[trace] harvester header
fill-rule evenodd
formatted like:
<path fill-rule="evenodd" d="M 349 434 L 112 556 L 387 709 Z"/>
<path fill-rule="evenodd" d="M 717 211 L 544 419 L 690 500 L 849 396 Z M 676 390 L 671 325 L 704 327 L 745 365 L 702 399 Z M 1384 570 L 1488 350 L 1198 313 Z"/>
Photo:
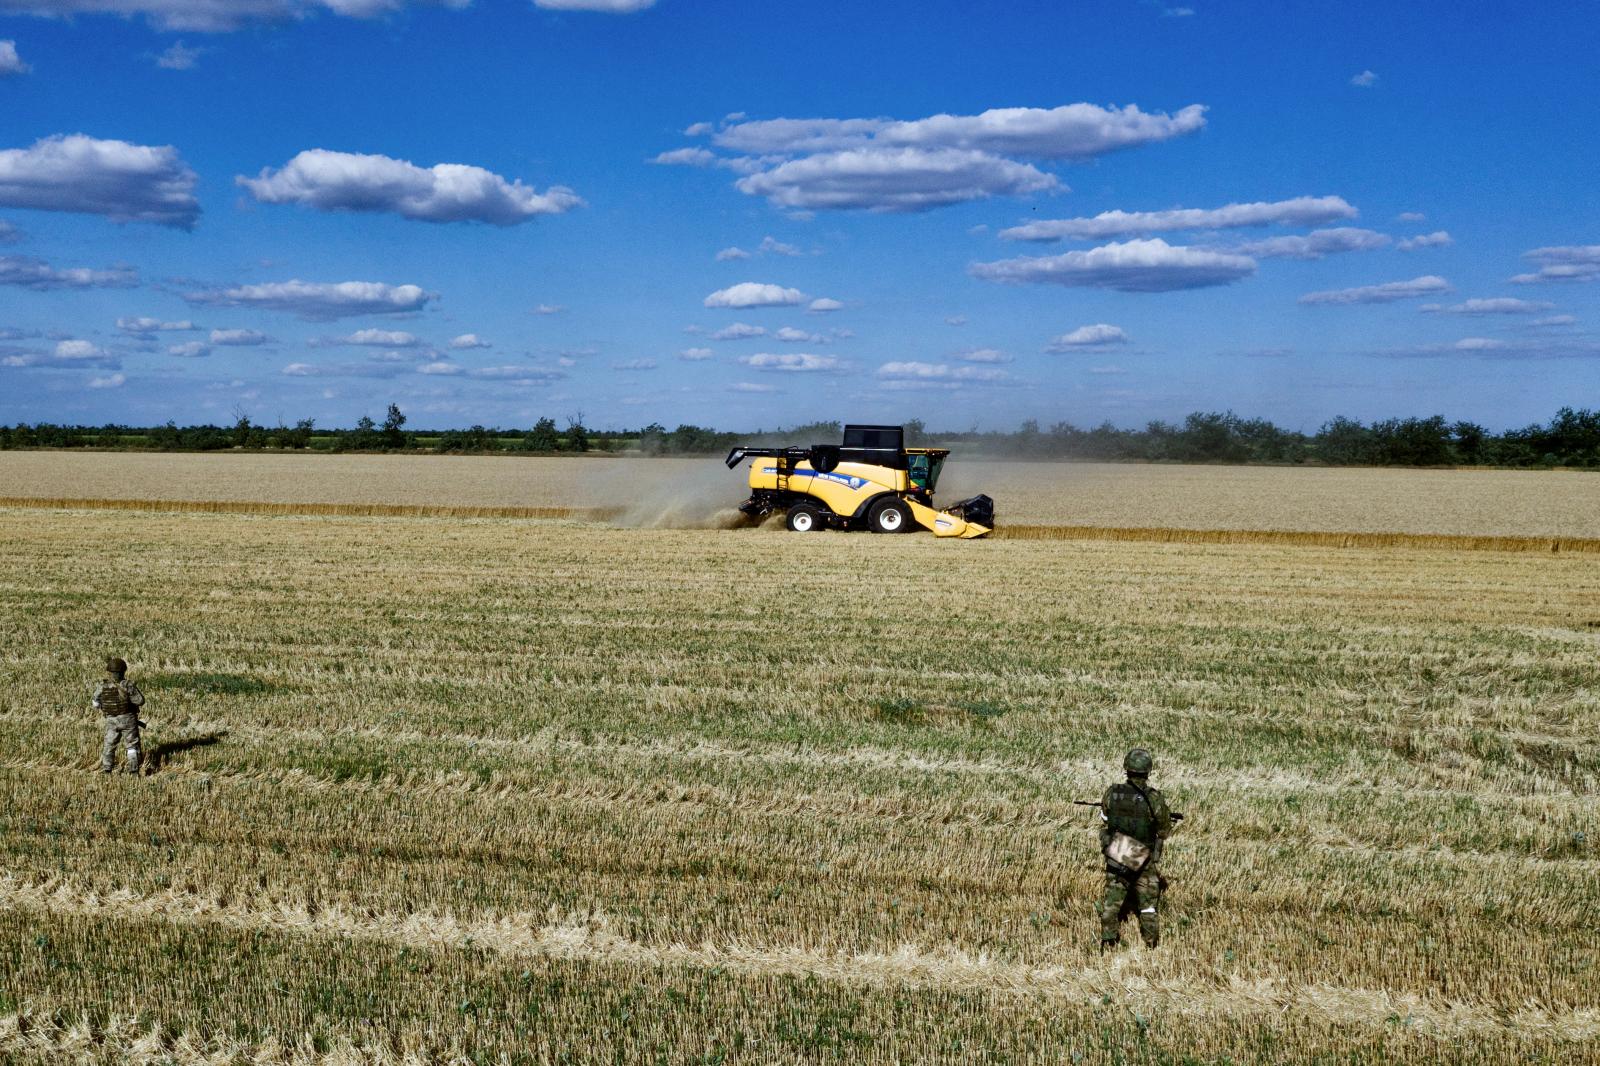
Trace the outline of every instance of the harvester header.
<path fill-rule="evenodd" d="M 775 447 L 736 446 L 729 452 L 725 464 L 731 469 L 750 459 L 748 478 L 752 496 L 738 509 L 755 520 L 783 511 L 790 531 L 808 532 L 831 528 L 896 534 L 921 527 L 940 537 L 976 538 L 993 531 L 993 502 L 986 494 L 970 497 L 937 511 L 933 505 L 933 495 L 948 449 L 905 448 L 902 426 L 846 425 L 842 444 Z"/>

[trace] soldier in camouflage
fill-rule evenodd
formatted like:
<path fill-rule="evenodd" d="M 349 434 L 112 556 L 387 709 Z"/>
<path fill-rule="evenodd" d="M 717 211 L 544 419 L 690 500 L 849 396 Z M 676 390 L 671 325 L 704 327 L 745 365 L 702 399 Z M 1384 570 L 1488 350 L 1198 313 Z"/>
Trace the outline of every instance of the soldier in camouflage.
<path fill-rule="evenodd" d="M 1105 891 L 1100 906 L 1102 952 L 1119 944 L 1123 909 L 1130 905 L 1136 913 L 1142 940 L 1151 949 L 1159 944 L 1159 901 L 1164 882 L 1158 870 L 1163 844 L 1173 827 L 1174 817 L 1160 791 L 1149 786 L 1148 777 L 1153 767 L 1153 756 L 1143 748 L 1130 750 L 1123 761 L 1128 781 L 1110 786 L 1102 796 L 1100 842 L 1106 861 Z M 1143 860 L 1139 861 L 1139 847 L 1128 842 L 1127 837 L 1146 848 Z"/>
<path fill-rule="evenodd" d="M 141 723 L 138 716 L 145 699 L 135 683 L 126 678 L 127 664 L 121 658 L 110 657 L 105 661 L 106 677 L 96 683 L 91 705 L 105 717 L 105 735 L 101 756 L 101 771 L 108 774 L 114 772 L 117 749 L 125 748 L 127 772 L 138 774 L 142 763 Z"/>

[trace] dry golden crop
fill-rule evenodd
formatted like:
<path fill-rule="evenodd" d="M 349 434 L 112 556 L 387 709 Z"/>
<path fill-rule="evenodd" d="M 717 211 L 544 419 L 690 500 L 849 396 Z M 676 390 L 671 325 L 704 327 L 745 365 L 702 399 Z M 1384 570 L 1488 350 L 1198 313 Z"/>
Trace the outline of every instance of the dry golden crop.
<path fill-rule="evenodd" d="M 170 513 L 0 508 L 0 850 L 0 1057 L 200 1061 L 1137 1062 L 1593 1061 L 1600 1056 L 1595 819 L 1600 772 L 1600 574 L 1591 555 L 1096 541 L 937 541 L 931 538 L 618 528 L 555 520 Z M 1078 798 L 1096 798 L 1134 742 L 1156 748 L 1157 781 L 1189 816 L 1169 848 L 1166 938 L 1158 952 L 1096 953 L 1097 850 Z M 149 697 L 149 777 L 94 775 L 98 737 L 86 689 L 108 651 L 126 656 Z"/>
<path fill-rule="evenodd" d="M 947 464 L 939 497 L 949 502 L 982 491 L 995 498 L 1001 526 L 1072 526 L 1562 538 L 1600 538 L 1600 476 L 1582 472 L 1297 468 L 970 461 L 958 451 Z M 632 525 L 692 525 L 740 502 L 746 494 L 743 472 L 727 471 L 717 459 L 670 459 L 327 455 L 0 452 L 0 497 L 320 504 L 337 506 L 487 508 L 518 510 L 564 508 L 619 514 Z"/>

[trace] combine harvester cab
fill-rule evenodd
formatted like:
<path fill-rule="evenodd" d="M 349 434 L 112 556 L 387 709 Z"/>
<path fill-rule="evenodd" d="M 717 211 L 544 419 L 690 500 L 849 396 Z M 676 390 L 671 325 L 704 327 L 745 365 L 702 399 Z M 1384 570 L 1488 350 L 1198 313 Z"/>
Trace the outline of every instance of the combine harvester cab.
<path fill-rule="evenodd" d="M 846 425 L 842 445 L 817 444 L 810 447 L 734 447 L 725 461 L 730 470 L 749 458 L 748 480 L 752 495 L 739 509 L 755 521 L 783 511 L 790 531 L 807 532 L 829 528 L 900 534 L 921 526 L 939 537 L 977 538 L 990 533 L 994 526 L 992 500 L 986 495 L 973 496 L 938 511 L 933 507 L 933 495 L 948 449 L 904 448 L 903 426 Z"/>

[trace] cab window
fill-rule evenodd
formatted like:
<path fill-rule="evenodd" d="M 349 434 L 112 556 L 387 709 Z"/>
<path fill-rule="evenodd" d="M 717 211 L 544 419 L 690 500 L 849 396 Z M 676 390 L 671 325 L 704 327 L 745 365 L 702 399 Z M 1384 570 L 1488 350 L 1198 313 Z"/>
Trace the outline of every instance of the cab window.
<path fill-rule="evenodd" d="M 924 454 L 908 455 L 908 479 L 913 486 L 930 492 L 934 491 L 942 464 L 942 457 L 937 458 Z"/>

